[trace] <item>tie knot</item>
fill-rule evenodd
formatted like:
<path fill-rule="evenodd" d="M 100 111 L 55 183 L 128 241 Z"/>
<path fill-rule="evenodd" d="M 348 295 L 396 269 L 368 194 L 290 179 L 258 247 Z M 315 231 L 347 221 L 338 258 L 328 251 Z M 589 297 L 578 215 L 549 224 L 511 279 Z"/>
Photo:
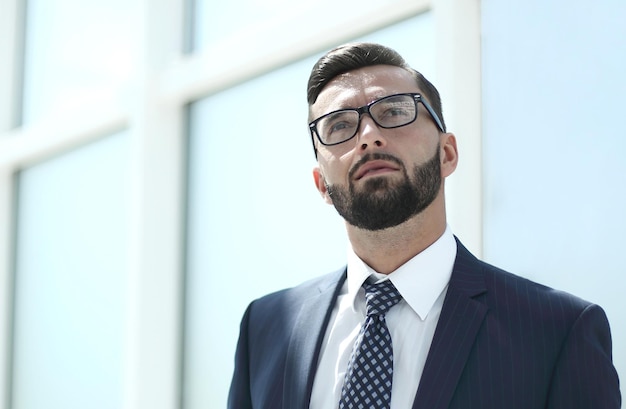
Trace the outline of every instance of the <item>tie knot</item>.
<path fill-rule="evenodd" d="M 389 309 L 399 302 L 402 298 L 397 289 L 389 279 L 376 284 L 365 283 L 363 284 L 366 294 L 366 316 L 375 315 L 385 315 Z"/>

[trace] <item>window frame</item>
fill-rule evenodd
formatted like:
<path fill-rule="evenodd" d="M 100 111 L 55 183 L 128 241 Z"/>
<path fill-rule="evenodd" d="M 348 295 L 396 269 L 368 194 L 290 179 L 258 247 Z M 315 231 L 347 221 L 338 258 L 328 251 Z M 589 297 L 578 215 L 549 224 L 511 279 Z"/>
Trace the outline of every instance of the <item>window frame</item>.
<path fill-rule="evenodd" d="M 170 0 L 159 2 L 140 0 L 140 59 L 137 78 L 132 85 L 133 101 L 128 108 L 104 107 L 92 116 L 77 118 L 69 124 L 62 121 L 37 122 L 27 127 L 16 126 L 19 115 L 23 43 L 19 33 L 24 31 L 24 0 L 0 0 L 0 34 L 9 40 L 0 43 L 0 58 L 8 63 L 0 67 L 0 224 L 0 368 L 10 368 L 0 372 L 0 402 L 9 408 L 11 399 L 11 356 L 15 230 L 14 226 L 16 175 L 20 170 L 108 135 L 120 129 L 129 129 L 132 140 L 132 227 L 127 298 L 128 312 L 124 383 L 126 408 L 147 407 L 158 409 L 174 409 L 181 405 L 182 357 L 185 213 L 185 108 L 188 103 L 292 62 L 327 49 L 349 38 L 355 38 L 429 10 L 435 16 L 437 63 L 448 128 L 457 134 L 461 160 L 458 170 L 447 184 L 449 222 L 471 250 L 480 256 L 482 235 L 480 51 L 480 3 L 460 0 L 399 0 L 396 7 L 372 9 L 353 22 L 343 22 L 333 30 L 315 31 L 314 27 L 290 37 L 286 43 L 269 43 L 263 56 L 243 56 L 234 64 L 213 64 L 218 48 L 206 49 L 194 54 L 185 54 L 185 2 Z"/>

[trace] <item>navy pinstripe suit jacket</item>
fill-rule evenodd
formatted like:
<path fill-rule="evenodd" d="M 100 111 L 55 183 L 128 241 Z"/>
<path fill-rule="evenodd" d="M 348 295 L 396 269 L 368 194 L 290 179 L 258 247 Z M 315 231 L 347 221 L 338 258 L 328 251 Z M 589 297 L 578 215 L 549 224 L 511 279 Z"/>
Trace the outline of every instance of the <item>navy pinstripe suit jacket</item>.
<path fill-rule="evenodd" d="M 598 306 L 500 270 L 477 259 L 457 240 L 458 251 L 448 290 L 412 409 L 442 409 L 447 408 L 484 409 L 587 408 L 591 409 L 620 408 L 621 402 L 618 377 L 612 362 L 610 330 L 604 311 Z M 243 318 L 228 403 L 228 409 L 304 409 L 308 407 L 322 340 L 337 294 L 345 279 L 345 269 L 290 289 L 271 294 L 251 303 Z"/>

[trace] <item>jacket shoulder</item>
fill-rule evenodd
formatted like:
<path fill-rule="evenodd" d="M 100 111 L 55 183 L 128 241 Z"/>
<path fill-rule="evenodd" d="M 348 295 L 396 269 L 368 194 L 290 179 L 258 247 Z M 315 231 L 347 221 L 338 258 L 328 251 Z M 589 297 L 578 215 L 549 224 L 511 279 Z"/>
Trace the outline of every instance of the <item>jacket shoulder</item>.
<path fill-rule="evenodd" d="M 296 304 L 300 303 L 311 295 L 316 294 L 330 287 L 336 286 L 345 279 L 346 267 L 321 276 L 310 279 L 296 286 L 279 290 L 260 297 L 252 302 L 255 308 L 260 308 L 271 307 L 277 303 L 283 303 Z"/>
<path fill-rule="evenodd" d="M 539 310 L 546 314 L 551 308 L 578 315 L 585 309 L 592 305 L 592 303 L 566 291 L 559 290 L 543 284 L 515 274 L 489 264 L 484 262 L 485 280 L 487 285 L 496 297 L 518 302 L 521 304 L 527 303 L 530 308 Z"/>
<path fill-rule="evenodd" d="M 594 305 L 590 302 L 570 293 L 556 289 L 513 273 L 478 259 L 474 256 L 459 242 L 455 272 L 457 280 L 467 280 L 472 276 L 481 281 L 480 286 L 484 286 L 485 292 L 483 296 L 492 311 L 500 309 L 511 310 L 516 310 L 520 313 L 537 314 L 549 318 L 574 320 L 587 308 Z"/>
<path fill-rule="evenodd" d="M 345 280 L 346 272 L 345 266 L 344 268 L 306 281 L 294 287 L 283 289 L 263 296 L 251 302 L 248 309 L 251 318 L 257 322 L 262 323 L 267 320 L 272 323 L 276 323 L 277 318 L 284 324 L 288 325 L 296 318 L 301 306 L 310 297 L 317 295 L 321 292 L 338 286 Z"/>

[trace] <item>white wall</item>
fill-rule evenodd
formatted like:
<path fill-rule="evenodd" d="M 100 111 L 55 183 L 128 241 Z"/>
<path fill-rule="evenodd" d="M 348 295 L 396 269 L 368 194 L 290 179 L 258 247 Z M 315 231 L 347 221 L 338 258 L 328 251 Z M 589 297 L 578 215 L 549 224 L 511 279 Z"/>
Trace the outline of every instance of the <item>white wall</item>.
<path fill-rule="evenodd" d="M 486 260 L 513 272 L 557 288 L 571 292 L 604 307 L 612 327 L 615 362 L 622 380 L 626 379 L 626 302 L 623 294 L 626 287 L 626 267 L 622 256 L 626 226 L 626 128 L 623 123 L 626 89 L 626 46 L 626 3 L 618 0 L 586 1 L 557 0 L 548 2 L 539 0 L 506 2 L 487 0 L 482 2 L 482 48 L 484 180 L 484 255 Z"/>

